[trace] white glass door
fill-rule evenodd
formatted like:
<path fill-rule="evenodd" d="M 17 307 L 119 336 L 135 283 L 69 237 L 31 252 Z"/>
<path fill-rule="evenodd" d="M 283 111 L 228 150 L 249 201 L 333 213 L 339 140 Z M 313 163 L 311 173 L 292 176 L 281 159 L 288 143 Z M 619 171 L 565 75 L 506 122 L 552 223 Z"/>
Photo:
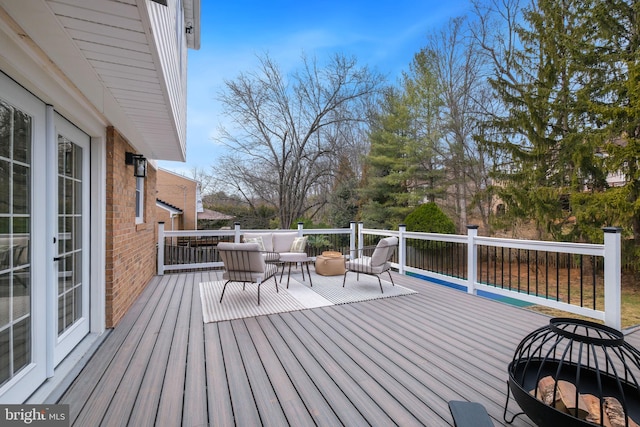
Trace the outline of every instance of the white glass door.
<path fill-rule="evenodd" d="M 56 115 L 57 173 L 57 234 L 56 239 L 57 255 L 53 258 L 58 268 L 55 283 L 57 291 L 56 311 L 57 339 L 54 358 L 56 366 L 89 332 L 89 198 L 89 152 L 90 140 L 88 136 L 61 117 Z"/>
<path fill-rule="evenodd" d="M 46 379 L 46 280 L 44 260 L 46 241 L 46 208 L 44 191 L 45 173 L 34 172 L 46 170 L 44 153 L 45 129 L 45 105 L 0 72 L 0 403 L 20 403 L 33 392 L 34 388 Z"/>

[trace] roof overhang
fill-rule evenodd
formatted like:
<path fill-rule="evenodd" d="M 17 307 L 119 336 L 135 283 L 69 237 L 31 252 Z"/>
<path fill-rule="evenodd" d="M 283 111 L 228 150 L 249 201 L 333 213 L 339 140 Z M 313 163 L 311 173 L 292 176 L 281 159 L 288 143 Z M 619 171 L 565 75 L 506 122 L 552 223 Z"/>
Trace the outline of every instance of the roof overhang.
<path fill-rule="evenodd" d="M 161 208 L 167 211 L 171 214 L 171 216 L 183 214 L 183 210 L 159 199 L 156 199 L 156 206 Z"/>
<path fill-rule="evenodd" d="M 114 126 L 136 150 L 151 159 L 185 161 L 186 154 L 186 47 L 198 48 L 200 40 L 200 0 L 168 0 L 166 6 L 147 0 L 0 0 L 0 29 L 18 46 L 14 50 L 23 52 L 49 75 L 57 76 L 54 80 L 82 106 L 106 126 Z M 70 106 L 62 105 L 49 81 L 29 79 L 28 62 L 23 65 L 0 52 L 0 66 L 15 69 L 12 77 L 73 121 L 77 115 Z M 192 21 L 193 28 L 186 34 L 185 23 L 179 23 L 180 19 Z M 179 4 L 184 5 L 181 11 L 177 10 Z M 82 128 L 82 120 L 77 125 Z"/>

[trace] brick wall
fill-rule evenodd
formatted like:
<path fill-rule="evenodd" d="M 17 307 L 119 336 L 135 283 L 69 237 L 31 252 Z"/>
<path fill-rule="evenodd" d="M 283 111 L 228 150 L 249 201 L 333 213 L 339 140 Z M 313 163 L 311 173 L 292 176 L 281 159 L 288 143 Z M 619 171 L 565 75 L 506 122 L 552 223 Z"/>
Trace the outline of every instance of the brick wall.
<path fill-rule="evenodd" d="M 166 202 L 183 210 L 182 218 L 175 222 L 176 229 L 192 230 L 197 229 L 196 196 L 196 192 L 197 182 L 190 179 L 165 170 L 159 170 L 157 173 L 157 198 Z M 162 211 L 162 208 L 157 209 Z M 165 223 L 170 225 L 170 222 Z"/>
<path fill-rule="evenodd" d="M 155 204 L 156 194 L 156 170 L 148 164 L 147 176 L 144 180 L 144 223 L 136 224 L 135 212 L 136 188 L 136 179 L 133 175 L 133 166 L 125 164 L 125 152 L 136 152 L 121 135 L 112 127 L 107 129 L 107 173 L 106 194 L 107 198 L 106 231 L 106 327 L 113 327 L 119 322 L 156 272 L 156 257 L 157 225 Z"/>

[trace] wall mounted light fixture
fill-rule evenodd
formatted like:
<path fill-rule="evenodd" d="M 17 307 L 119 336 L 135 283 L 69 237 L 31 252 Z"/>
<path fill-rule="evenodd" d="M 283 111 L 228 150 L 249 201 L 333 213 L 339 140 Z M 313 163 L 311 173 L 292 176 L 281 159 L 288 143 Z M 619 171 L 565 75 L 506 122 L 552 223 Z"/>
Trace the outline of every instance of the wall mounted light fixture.
<path fill-rule="evenodd" d="M 193 30 L 193 24 L 191 22 L 187 22 L 185 29 L 186 34 L 191 34 Z"/>
<path fill-rule="evenodd" d="M 134 154 L 130 152 L 125 152 L 125 164 L 134 166 L 134 176 L 137 177 L 142 177 L 142 178 L 146 177 L 147 167 L 147 159 L 143 156 L 138 154 Z"/>

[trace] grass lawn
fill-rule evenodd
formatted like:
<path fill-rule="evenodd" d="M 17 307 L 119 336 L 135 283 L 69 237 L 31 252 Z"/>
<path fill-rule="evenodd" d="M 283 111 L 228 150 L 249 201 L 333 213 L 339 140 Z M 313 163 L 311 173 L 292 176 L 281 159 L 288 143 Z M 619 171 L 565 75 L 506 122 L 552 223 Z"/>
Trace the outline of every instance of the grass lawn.
<path fill-rule="evenodd" d="M 622 328 L 624 329 L 640 325 L 640 288 L 632 274 L 623 274 L 622 283 L 622 293 L 621 297 L 622 313 L 621 317 Z M 541 306 L 532 306 L 528 309 L 554 316 L 565 316 L 581 318 L 588 320 L 594 321 L 594 319 L 579 316 L 572 313 L 568 313 L 563 311 Z M 599 310 L 604 306 L 604 296 L 598 291 L 597 300 L 597 306 Z M 579 285 L 572 285 L 572 294 L 577 295 L 579 291 Z"/>

